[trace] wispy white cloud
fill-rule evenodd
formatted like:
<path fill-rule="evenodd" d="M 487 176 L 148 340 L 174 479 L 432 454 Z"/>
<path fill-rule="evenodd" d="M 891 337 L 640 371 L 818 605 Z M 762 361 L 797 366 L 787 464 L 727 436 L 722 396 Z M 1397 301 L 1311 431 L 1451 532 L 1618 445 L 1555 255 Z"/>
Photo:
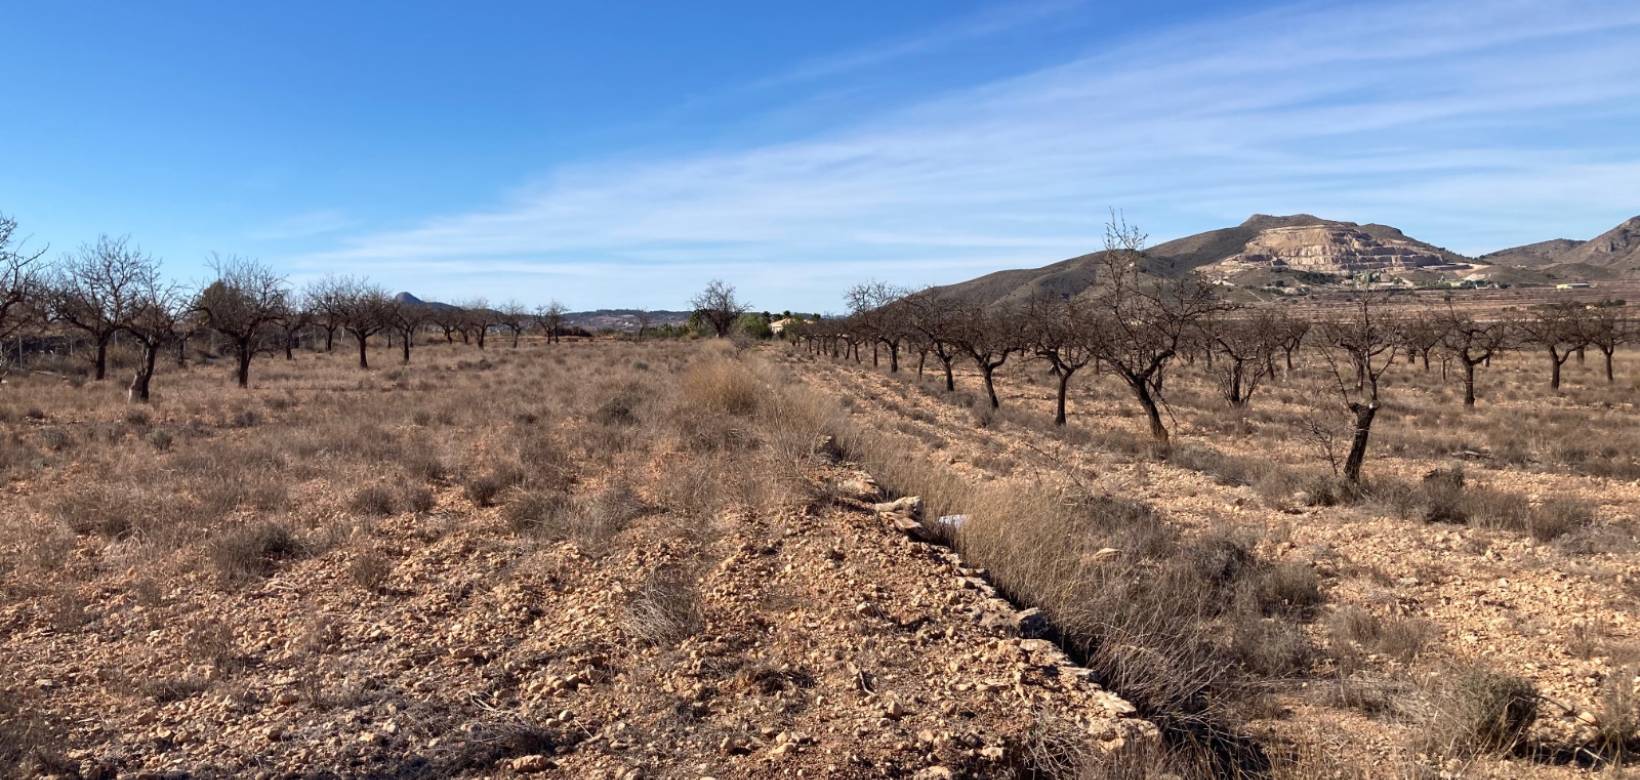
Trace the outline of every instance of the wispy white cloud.
<path fill-rule="evenodd" d="M 1014 2 L 986 10 L 911 36 L 805 62 L 786 71 L 753 81 L 746 88 L 765 89 L 837 77 L 1009 31 L 1070 12 L 1085 5 L 1085 0 L 1035 0 L 1031 2 Z"/>
<path fill-rule="evenodd" d="M 824 307 L 862 275 L 915 283 L 950 281 L 995 267 L 1043 264 L 1094 247 L 1104 206 L 1119 206 L 1160 238 L 1223 225 L 1255 212 L 1308 211 L 1334 217 L 1396 224 L 1421 237 L 1465 252 L 1560 235 L 1588 236 L 1640 210 L 1640 58 L 1633 46 L 1640 8 L 1632 3 L 1471 1 L 1298 6 L 1152 33 L 1038 72 L 928 98 L 816 136 L 688 156 L 564 166 L 491 208 L 432 219 L 410 229 L 348 236 L 331 250 L 296 259 L 303 264 L 399 274 L 432 286 L 511 286 L 588 305 L 676 305 L 709 276 L 734 277 L 753 298 L 781 308 Z M 795 71 L 821 80 L 873 55 L 857 54 Z"/>
<path fill-rule="evenodd" d="M 289 216 L 250 230 L 245 237 L 257 241 L 284 241 L 310 238 L 338 232 L 357 226 L 358 222 L 339 209 L 309 211 Z"/>

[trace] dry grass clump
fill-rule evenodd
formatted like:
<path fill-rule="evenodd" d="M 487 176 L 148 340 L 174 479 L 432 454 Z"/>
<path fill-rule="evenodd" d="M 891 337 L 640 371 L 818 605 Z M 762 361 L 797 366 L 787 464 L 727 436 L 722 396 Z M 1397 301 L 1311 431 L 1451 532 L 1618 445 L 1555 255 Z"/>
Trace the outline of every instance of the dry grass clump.
<path fill-rule="evenodd" d="M 944 469 L 919 458 L 908 458 L 888 437 L 854 429 L 845 436 L 845 447 L 894 493 L 921 495 L 931 516 L 960 513 L 970 516 L 954 540 L 969 561 L 988 570 L 993 581 L 1017 603 L 1042 608 L 1065 646 L 1109 688 L 1131 702 L 1178 744 L 1186 744 L 1224 773 L 1268 768 L 1268 757 L 1240 731 L 1243 720 L 1258 708 L 1262 690 L 1306 674 L 1314 653 L 1299 624 L 1323 599 L 1315 572 L 1299 564 L 1272 564 L 1257 557 L 1246 542 L 1222 533 L 1195 539 L 1181 537 L 1156 510 L 1144 504 L 1036 482 L 993 482 L 978 485 L 942 474 Z"/>
<path fill-rule="evenodd" d="M 502 516 L 509 529 L 517 533 L 538 533 L 551 538 L 567 538 L 566 521 L 572 510 L 572 501 L 566 492 L 541 489 L 529 489 L 519 492 L 503 507 Z"/>
<path fill-rule="evenodd" d="M 349 579 L 362 589 L 373 592 L 382 591 L 394 568 L 390 558 L 377 550 L 365 550 L 353 558 L 347 569 Z"/>
<path fill-rule="evenodd" d="M 1424 620 L 1416 618 L 1378 615 L 1364 608 L 1353 605 L 1344 605 L 1333 611 L 1326 622 L 1334 656 L 1348 660 L 1363 652 L 1382 656 L 1405 662 L 1416 657 L 1434 636 L 1434 626 Z"/>
<path fill-rule="evenodd" d="M 1478 664 L 1466 664 L 1450 669 L 1436 680 L 1429 694 L 1428 712 L 1423 725 L 1423 748 L 1431 754 L 1444 757 L 1467 758 L 1490 753 L 1510 753 L 1521 745 L 1538 716 L 1540 697 L 1534 685 L 1525 679 L 1493 671 Z"/>
<path fill-rule="evenodd" d="M 77 534 L 96 534 L 110 538 L 119 538 L 131 533 L 138 519 L 144 511 L 143 497 L 131 490 L 130 486 L 94 483 L 82 485 L 71 491 L 56 496 L 47 507 L 47 514 Z"/>
<path fill-rule="evenodd" d="M 1640 698 L 1635 689 L 1635 681 L 1640 675 L 1640 668 L 1628 667 L 1618 669 L 1603 682 L 1596 713 L 1595 735 L 1590 749 L 1610 766 L 1621 768 L 1630 764 L 1640 752 Z"/>
<path fill-rule="evenodd" d="M 523 481 L 524 474 L 515 467 L 500 466 L 490 468 L 467 479 L 462 485 L 464 496 L 476 506 L 481 507 L 494 506 L 503 492 Z"/>
<path fill-rule="evenodd" d="M 626 604 L 623 627 L 636 641 L 653 646 L 668 646 L 698 633 L 704 628 L 704 618 L 696 575 L 680 566 L 673 565 L 658 568 L 650 572 Z"/>
<path fill-rule="evenodd" d="M 277 521 L 260 520 L 243 524 L 217 534 L 206 545 L 206 556 L 221 581 L 230 584 L 243 583 L 264 577 L 271 573 L 279 563 L 300 556 L 305 549 L 289 524 Z"/>

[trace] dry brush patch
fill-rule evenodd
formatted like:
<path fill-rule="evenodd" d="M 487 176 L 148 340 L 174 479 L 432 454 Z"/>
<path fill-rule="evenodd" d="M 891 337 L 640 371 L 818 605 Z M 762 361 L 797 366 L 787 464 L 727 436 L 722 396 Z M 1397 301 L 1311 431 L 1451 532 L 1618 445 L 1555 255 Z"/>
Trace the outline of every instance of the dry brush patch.
<path fill-rule="evenodd" d="M 1144 422 L 1127 404 L 1121 388 L 1090 368 L 1072 391 L 1069 426 L 1053 427 L 1054 385 L 1040 364 L 1025 363 L 997 372 L 1002 409 L 980 420 L 963 388 L 978 387 L 975 373 L 957 371 L 958 392 L 945 392 L 942 377 L 892 376 L 797 353 L 782 361 L 836 393 L 864 427 L 898 438 L 882 465 L 886 481 L 917 493 L 960 496 L 930 513 L 964 512 L 993 483 L 1048 480 L 1036 493 L 1055 497 L 1069 480 L 1083 494 L 1141 496 L 1192 534 L 1209 532 L 1232 517 L 1256 539 L 1258 553 L 1311 568 L 1336 606 L 1321 608 L 1314 623 L 1298 623 L 1309 647 L 1313 682 L 1274 697 L 1301 715 L 1272 717 L 1254 707 L 1251 727 L 1283 753 L 1288 740 L 1302 756 L 1317 724 L 1342 722 L 1370 738 L 1347 737 L 1328 751 L 1348 761 L 1392 761 L 1413 771 L 1430 749 L 1418 739 L 1446 694 L 1425 672 L 1447 664 L 1481 663 L 1502 672 L 1527 662 L 1525 675 L 1548 699 L 1515 750 L 1478 738 L 1482 772 L 1553 774 L 1568 762 L 1599 766 L 1620 754 L 1586 747 L 1601 740 L 1596 716 L 1608 678 L 1629 682 L 1622 670 L 1629 627 L 1580 652 L 1572 645 L 1579 626 L 1606 622 L 1613 608 L 1632 621 L 1628 582 L 1638 574 L 1632 518 L 1640 503 L 1632 487 L 1553 456 L 1499 457 L 1522 439 L 1601 438 L 1590 419 L 1631 430 L 1640 423 L 1631 404 L 1617 404 L 1596 378 L 1569 367 L 1563 395 L 1551 398 L 1521 388 L 1540 379 L 1523 356 L 1507 355 L 1480 369 L 1487 388 L 1476 411 L 1464 414 L 1435 369 L 1404 368 L 1374 432 L 1379 449 L 1360 487 L 1341 486 L 1300 427 L 1323 390 L 1300 356 L 1297 371 L 1279 373 L 1246 409 L 1229 412 L 1200 365 L 1176 364 L 1166 382 L 1176 436 L 1167 461 L 1157 461 L 1144 445 Z M 1269 648 L 1266 669 L 1300 656 L 1280 633 L 1245 632 L 1244 646 Z M 1057 558 L 1066 537 L 1049 533 L 1044 553 L 1020 555 L 1026 567 Z M 902 454 L 924 452 L 936 463 L 922 478 Z M 1050 513 L 1033 508 L 1026 525 Z"/>

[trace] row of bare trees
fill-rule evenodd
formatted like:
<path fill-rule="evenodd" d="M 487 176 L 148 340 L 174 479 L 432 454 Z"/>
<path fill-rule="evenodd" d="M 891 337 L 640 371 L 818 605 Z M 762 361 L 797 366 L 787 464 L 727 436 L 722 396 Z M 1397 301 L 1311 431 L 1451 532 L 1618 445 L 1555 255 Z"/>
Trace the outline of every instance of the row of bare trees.
<path fill-rule="evenodd" d="M 1349 447 L 1336 464 L 1346 479 L 1358 482 L 1387 378 L 1402 357 L 1429 370 L 1432 353 L 1439 357 L 1443 373 L 1456 365 L 1466 408 L 1476 405 L 1476 370 L 1509 350 L 1542 351 L 1548 358 L 1551 389 L 1560 388 L 1560 369 L 1569 357 L 1593 346 L 1604 354 L 1606 380 L 1614 380 L 1613 357 L 1619 347 L 1635 338 L 1636 328 L 1621 306 L 1565 302 L 1505 311 L 1470 311 L 1449 297 L 1442 305 L 1423 308 L 1396 305 L 1383 293 L 1364 293 L 1307 318 L 1272 308 L 1236 306 L 1215 293 L 1219 289 L 1197 276 L 1148 273 L 1143 234 L 1115 218 L 1089 287 L 1075 296 L 1043 291 L 1023 300 L 984 305 L 934 289 L 910 291 L 877 281 L 858 285 L 847 292 L 848 317 L 802 324 L 790 334 L 812 352 L 864 363 L 863 350 L 870 350 L 873 366 L 886 360 L 889 373 L 901 371 L 902 356 L 915 355 L 918 376 L 931 356 L 943 372 L 945 390 L 955 390 L 954 365 L 972 364 L 992 408 L 999 406 L 995 374 L 1011 357 L 1042 360 L 1057 383 L 1054 424 L 1065 426 L 1071 381 L 1087 369 L 1119 378 L 1144 413 L 1155 450 L 1165 457 L 1170 445 L 1166 393 L 1168 370 L 1180 360 L 1203 366 L 1229 407 L 1245 407 L 1266 382 L 1294 369 L 1295 356 L 1306 350 L 1315 354 L 1350 426 Z"/>
<path fill-rule="evenodd" d="M 214 255 L 209 265 L 215 277 L 195 291 L 164 277 L 160 261 L 122 237 L 103 236 L 50 264 L 44 260 L 46 250 L 25 250 L 14 220 L 0 214 L 0 339 L 20 335 L 24 328 L 79 334 L 90 346 L 92 377 L 101 381 L 107 378 L 110 347 L 119 339 L 136 345 L 142 352 L 127 393 L 130 401 L 147 402 L 161 352 L 175 346 L 178 364 L 185 363 L 188 341 L 198 334 L 214 334 L 234 356 L 236 384 L 248 387 L 252 362 L 258 354 L 282 352 L 288 360 L 304 337 L 323 335 L 323 350 L 332 351 L 338 331 L 354 338 L 360 367 L 369 368 L 369 341 L 381 335 L 398 344 L 402 361 L 409 364 L 413 345 L 424 330 L 438 327 L 452 344 L 456 336 L 483 349 L 490 331 L 509 332 L 515 349 L 523 333 L 537 328 L 549 343 L 562 340 L 565 308 L 556 302 L 530 310 L 515 302 L 493 307 L 480 300 L 458 306 L 395 298 L 369 280 L 329 276 L 297 291 L 268 266 L 248 258 Z M 0 377 L 7 371 L 9 353 L 0 358 Z"/>

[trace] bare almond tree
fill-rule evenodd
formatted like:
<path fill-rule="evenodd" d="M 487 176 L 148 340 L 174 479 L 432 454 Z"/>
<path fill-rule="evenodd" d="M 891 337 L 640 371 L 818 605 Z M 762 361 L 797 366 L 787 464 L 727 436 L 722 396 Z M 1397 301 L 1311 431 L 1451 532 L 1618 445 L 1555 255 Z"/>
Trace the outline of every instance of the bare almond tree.
<path fill-rule="evenodd" d="M 1213 320 L 1205 328 L 1209 350 L 1215 351 L 1220 359 L 1211 370 L 1217 373 L 1221 393 L 1230 406 L 1239 408 L 1247 406 L 1263 381 L 1274 373 L 1273 354 L 1280 349 L 1279 342 L 1282 336 L 1276 316 L 1266 312 L 1255 312 L 1251 316 Z"/>
<path fill-rule="evenodd" d="M 1091 292 L 1092 301 L 1108 331 L 1100 341 L 1100 359 L 1129 387 L 1148 418 L 1151 437 L 1159 455 L 1167 456 L 1171 438 L 1161 415 L 1163 372 L 1180 351 L 1188 337 L 1200 321 L 1228 307 L 1217 300 L 1213 287 L 1194 273 L 1175 276 L 1149 273 L 1144 267 L 1146 235 L 1115 214 L 1107 225 L 1106 246 Z"/>
<path fill-rule="evenodd" d="M 500 306 L 496 311 L 495 319 L 498 325 L 507 329 L 512 334 L 511 347 L 515 349 L 519 346 L 520 337 L 529 325 L 531 321 L 531 315 L 522 304 L 516 301 L 508 301 Z"/>
<path fill-rule="evenodd" d="M 396 303 L 381 287 L 364 280 L 347 280 L 342 283 L 343 294 L 341 298 L 342 326 L 355 339 L 358 350 L 358 361 L 360 369 L 368 369 L 368 342 L 371 336 L 389 330 L 394 324 Z"/>
<path fill-rule="evenodd" d="M 169 345 L 180 341 L 186 327 L 185 320 L 188 316 L 188 300 L 181 288 L 162 279 L 159 261 L 150 259 L 140 271 L 134 287 L 134 294 L 121 328 L 143 347 L 143 352 L 128 389 L 128 402 L 147 403 L 150 399 L 150 390 L 160 351 Z"/>
<path fill-rule="evenodd" d="M 465 320 L 465 313 L 460 307 L 448 305 L 437 305 L 432 308 L 429 317 L 431 322 L 442 331 L 447 344 L 454 344 L 454 336 L 459 335 L 464 343 L 468 343 L 468 336 L 464 326 Z"/>
<path fill-rule="evenodd" d="M 751 304 L 738 300 L 734 286 L 715 278 L 699 293 L 691 299 L 691 305 L 698 318 L 712 327 L 716 336 L 720 338 L 728 336 L 739 317 L 749 310 Z"/>
<path fill-rule="evenodd" d="M 470 333 L 475 344 L 481 350 L 485 349 L 488 333 L 495 323 L 495 313 L 489 306 L 488 301 L 482 298 L 477 298 L 468 302 L 461 307 L 462 316 L 461 318 L 464 337 Z"/>
<path fill-rule="evenodd" d="M 1473 408 L 1476 402 L 1476 367 L 1486 363 L 1509 348 L 1512 337 L 1510 322 L 1503 320 L 1483 320 L 1458 309 L 1448 297 L 1445 307 L 1432 314 L 1438 319 L 1441 333 L 1439 349 L 1459 362 L 1463 369 L 1462 382 L 1464 389 L 1463 406 Z"/>
<path fill-rule="evenodd" d="M 1541 306 L 1515 322 L 1514 327 L 1519 334 L 1522 342 L 1543 349 L 1550 359 L 1550 388 L 1557 391 L 1561 386 L 1562 367 L 1571 356 L 1588 344 L 1587 332 L 1587 318 L 1583 304 L 1568 302 Z"/>
<path fill-rule="evenodd" d="M 310 321 L 325 332 L 324 352 L 333 352 L 335 335 L 340 328 L 342 320 L 341 301 L 343 291 L 340 280 L 332 275 L 308 284 L 303 294 Z"/>
<path fill-rule="evenodd" d="M 534 315 L 534 319 L 537 326 L 543 333 L 548 344 L 560 342 L 566 308 L 562 303 L 555 300 L 543 306 L 538 307 Z M 640 314 L 639 338 L 641 339 L 648 315 L 647 311 Z"/>
<path fill-rule="evenodd" d="M 1055 424 L 1061 426 L 1067 425 L 1067 404 L 1068 388 L 1074 374 L 1095 360 L 1099 349 L 1099 339 L 1105 331 L 1091 307 L 1082 299 L 1044 296 L 1033 299 L 1028 306 L 1025 315 L 1026 343 L 1031 354 L 1048 362 L 1057 381 Z"/>
<path fill-rule="evenodd" d="M 9 337 L 30 320 L 39 304 L 43 286 L 38 263 L 47 250 L 43 248 L 32 252 L 23 250 L 21 240 L 15 238 L 16 221 L 0 213 L 0 340 Z M 4 358 L 0 356 L 0 365 L 4 365 Z"/>
<path fill-rule="evenodd" d="M 946 392 L 952 392 L 955 388 L 953 370 L 953 362 L 960 353 L 955 338 L 958 324 L 955 305 L 931 289 L 926 289 L 908 296 L 904 299 L 911 328 L 920 338 L 930 354 L 934 355 L 943 368 Z"/>
<path fill-rule="evenodd" d="M 64 258 L 53 280 L 50 308 L 51 318 L 86 333 L 94 346 L 93 359 L 94 378 L 99 381 L 106 377 L 108 348 L 117 333 L 121 331 L 137 295 L 139 285 L 153 261 L 139 249 L 130 245 L 128 238 L 103 235 L 96 242 L 84 245 L 74 254 Z"/>
<path fill-rule="evenodd" d="M 901 303 L 910 291 L 882 281 L 869 281 L 850 288 L 844 296 L 852 319 L 858 324 L 857 331 L 864 337 L 874 340 L 873 356 L 875 365 L 878 345 L 887 349 L 889 356 L 891 373 L 899 372 L 899 356 L 910 330 L 906 322 L 906 307 Z"/>
<path fill-rule="evenodd" d="M 1430 370 L 1430 352 L 1443 343 L 1445 318 L 1425 312 L 1410 315 L 1403 320 L 1403 346 L 1409 364 L 1421 358 L 1423 371 Z"/>
<path fill-rule="evenodd" d="M 1400 323 L 1384 312 L 1382 299 L 1374 295 L 1358 295 L 1349 305 L 1348 312 L 1318 325 L 1320 347 L 1335 381 L 1338 394 L 1353 419 L 1351 443 L 1343 464 L 1343 476 L 1350 483 L 1358 485 L 1373 422 L 1380 408 L 1381 379 L 1394 363 L 1398 348 L 1405 342 Z"/>
<path fill-rule="evenodd" d="M 235 351 L 236 363 L 236 382 L 240 388 L 248 388 L 251 362 L 267 329 L 277 322 L 286 306 L 287 291 L 284 280 L 268 267 L 253 259 L 236 256 L 213 255 L 210 264 L 217 276 L 196 298 L 194 308 L 204 315 L 207 326 L 230 341 Z"/>
<path fill-rule="evenodd" d="M 638 341 L 643 341 L 647 331 L 651 327 L 653 320 L 653 315 L 649 310 L 640 309 L 635 312 L 634 317 L 637 327 L 635 339 Z"/>
<path fill-rule="evenodd" d="M 1585 333 L 1588 344 L 1600 350 L 1604 358 L 1604 375 L 1608 384 L 1615 382 L 1614 369 L 1614 356 L 1617 349 L 1634 338 L 1634 323 L 1624 315 L 1624 310 L 1621 306 L 1603 305 L 1588 310 Z"/>
<path fill-rule="evenodd" d="M 303 333 L 320 317 L 318 307 L 305 297 L 305 293 L 292 293 L 282 304 L 278 319 L 274 323 L 280 333 L 282 350 L 287 361 L 294 361 L 294 349 Z"/>
<path fill-rule="evenodd" d="M 435 312 L 425 303 L 410 301 L 391 300 L 389 312 L 389 329 L 399 337 L 401 350 L 401 363 L 408 365 L 411 361 L 412 346 L 416 335 L 426 323 L 435 321 Z"/>
<path fill-rule="evenodd" d="M 979 371 L 991 408 L 999 408 L 999 399 L 995 389 L 994 376 L 996 370 L 1005 364 L 1011 355 L 1024 349 L 1027 345 L 1022 318 L 1019 312 L 999 306 L 968 305 L 960 308 L 952 335 L 956 347 L 971 360 Z"/>

